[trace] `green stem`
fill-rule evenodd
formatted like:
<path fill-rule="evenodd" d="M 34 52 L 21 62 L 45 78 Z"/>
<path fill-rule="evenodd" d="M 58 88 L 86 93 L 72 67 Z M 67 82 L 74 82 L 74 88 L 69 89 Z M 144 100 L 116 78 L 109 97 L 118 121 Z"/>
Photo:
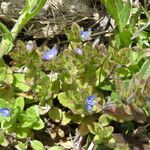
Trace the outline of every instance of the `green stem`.
<path fill-rule="evenodd" d="M 46 1 L 47 0 L 40 0 L 33 11 L 30 12 L 30 9 L 28 12 L 24 12 L 19 18 L 17 22 L 14 27 L 13 27 L 11 31 L 13 39 L 14 41 L 15 39 L 18 34 L 27 23 L 27 22 L 35 16 L 40 10 L 44 5 Z"/>
<path fill-rule="evenodd" d="M 11 38 L 11 39 L 9 38 L 8 40 L 8 34 L 7 36 L 3 36 L 2 40 L 0 44 L 0 59 L 11 50 L 13 46 L 13 42 L 16 38 L 18 34 L 27 23 L 27 22 L 35 16 L 40 10 L 44 5 L 46 1 L 47 0 L 39 0 L 38 2 L 33 8 L 29 9 L 28 9 L 22 13 L 18 20 L 12 29 L 9 35 Z M 8 29 L 4 26 L 6 25 L 0 24 L 0 26 L 2 29 L 2 31 L 7 31 L 8 33 Z M 25 8 L 27 7 L 26 5 Z"/>

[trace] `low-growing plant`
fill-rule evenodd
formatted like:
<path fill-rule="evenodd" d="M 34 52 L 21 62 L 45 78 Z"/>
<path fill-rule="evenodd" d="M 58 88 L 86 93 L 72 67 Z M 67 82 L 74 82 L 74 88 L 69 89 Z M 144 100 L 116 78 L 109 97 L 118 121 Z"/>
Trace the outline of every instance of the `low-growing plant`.
<path fill-rule="evenodd" d="M 34 134 L 37 130 L 46 129 L 46 118 L 50 121 L 60 125 L 69 127 L 72 123 L 77 125 L 77 132 L 82 136 L 87 138 L 87 146 L 91 143 L 95 143 L 100 146 L 105 146 L 111 148 L 115 148 L 115 141 L 113 137 L 114 127 L 111 123 L 114 121 L 121 123 L 122 133 L 131 133 L 134 129 L 134 122 L 142 124 L 146 124 L 150 113 L 149 93 L 150 63 L 148 50 L 141 47 L 145 47 L 143 43 L 140 48 L 134 48 L 131 43 L 136 41 L 136 39 L 129 43 L 124 40 L 131 40 L 131 33 L 137 29 L 128 23 L 131 19 L 131 13 L 132 9 L 129 0 L 125 4 L 122 0 L 117 0 L 112 3 L 107 3 L 113 1 L 102 1 L 116 22 L 116 30 L 114 33 L 116 43 L 107 49 L 105 46 L 92 47 L 91 38 L 92 30 L 84 31 L 75 23 L 72 24 L 71 30 L 66 28 L 65 33 L 69 41 L 69 47 L 60 52 L 56 44 L 51 49 L 48 47 L 35 47 L 30 45 L 26 45 L 23 41 L 17 40 L 14 46 L 16 48 L 8 54 L 12 60 L 11 64 L 6 64 L 5 60 L 0 60 L 0 118 L 1 132 L 0 145 L 5 146 L 14 146 L 20 150 L 28 149 L 30 147 L 36 150 L 43 150 L 45 145 L 37 139 Z M 48 150 L 64 149 L 60 146 L 56 145 Z M 18 141 L 10 141 L 10 136 L 12 136 Z M 120 42 L 118 45 L 117 37 Z M 129 26 L 130 29 L 124 29 Z"/>

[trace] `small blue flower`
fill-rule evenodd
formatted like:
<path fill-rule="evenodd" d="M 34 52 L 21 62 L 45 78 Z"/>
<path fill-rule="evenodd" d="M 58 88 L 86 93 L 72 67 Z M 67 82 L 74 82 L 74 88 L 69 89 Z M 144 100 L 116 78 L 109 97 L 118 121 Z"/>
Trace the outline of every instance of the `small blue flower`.
<path fill-rule="evenodd" d="M 95 96 L 91 95 L 91 97 L 90 95 L 86 101 L 86 107 L 87 111 L 91 112 L 92 110 L 92 108 L 95 104 L 94 99 L 95 101 Z"/>
<path fill-rule="evenodd" d="M 93 101 L 95 98 L 96 97 L 92 95 L 88 97 L 88 101 L 89 100 Z"/>
<path fill-rule="evenodd" d="M 53 47 L 53 48 L 44 52 L 42 58 L 43 60 L 47 60 L 47 61 L 52 59 L 56 57 L 58 53 L 58 49 L 57 51 L 56 47 Z"/>
<path fill-rule="evenodd" d="M 33 41 L 28 41 L 26 47 L 26 49 L 30 52 L 33 50 L 34 46 L 34 45 Z"/>
<path fill-rule="evenodd" d="M 86 41 L 86 40 L 90 39 L 91 31 L 90 27 L 88 30 L 89 31 L 81 31 L 80 33 L 82 41 Z"/>
<path fill-rule="evenodd" d="M 86 101 L 87 105 L 89 105 L 94 106 L 95 104 L 95 102 L 93 101 L 88 100 Z"/>
<path fill-rule="evenodd" d="M 86 110 L 90 112 L 92 111 L 92 106 L 90 105 L 86 105 Z"/>
<path fill-rule="evenodd" d="M 83 53 L 82 49 L 78 48 L 76 48 L 74 49 L 77 54 L 82 55 L 83 55 Z"/>
<path fill-rule="evenodd" d="M 11 115 L 10 110 L 11 109 L 5 108 L 0 108 L 0 116 L 7 117 L 9 117 Z"/>

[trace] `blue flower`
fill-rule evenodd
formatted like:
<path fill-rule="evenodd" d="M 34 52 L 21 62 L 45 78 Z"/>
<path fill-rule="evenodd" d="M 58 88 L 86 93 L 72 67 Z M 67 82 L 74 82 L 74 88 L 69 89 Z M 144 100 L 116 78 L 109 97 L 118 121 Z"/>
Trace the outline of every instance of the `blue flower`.
<path fill-rule="evenodd" d="M 83 53 L 82 49 L 78 48 L 76 48 L 74 49 L 77 54 L 82 55 L 83 55 Z"/>
<path fill-rule="evenodd" d="M 11 109 L 5 108 L 0 108 L 0 116 L 7 117 L 9 117 L 11 115 L 10 110 Z"/>
<path fill-rule="evenodd" d="M 92 110 L 92 108 L 95 104 L 94 99 L 95 101 L 95 96 L 91 95 L 91 97 L 90 95 L 86 101 L 86 107 L 87 111 L 91 112 Z"/>
<path fill-rule="evenodd" d="M 80 33 L 82 41 L 85 41 L 90 39 L 91 31 L 90 27 L 88 30 L 89 31 L 81 31 Z"/>
<path fill-rule="evenodd" d="M 42 58 L 43 60 L 47 60 L 47 61 L 52 59 L 56 57 L 58 53 L 58 49 L 57 51 L 56 47 L 53 47 L 53 48 L 44 52 Z"/>
<path fill-rule="evenodd" d="M 26 49 L 30 52 L 33 50 L 34 46 L 34 42 L 32 41 L 28 41 L 26 47 Z"/>
<path fill-rule="evenodd" d="M 95 96 L 92 95 L 87 98 L 91 101 L 93 101 L 95 98 Z"/>
<path fill-rule="evenodd" d="M 91 112 L 92 108 L 92 106 L 90 105 L 86 105 L 86 110 L 90 112 Z"/>

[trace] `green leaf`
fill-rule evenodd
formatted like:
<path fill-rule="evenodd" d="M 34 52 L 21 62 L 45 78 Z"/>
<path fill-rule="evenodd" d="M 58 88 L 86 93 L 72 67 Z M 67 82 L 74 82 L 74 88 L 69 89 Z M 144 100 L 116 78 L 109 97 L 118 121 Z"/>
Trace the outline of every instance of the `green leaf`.
<path fill-rule="evenodd" d="M 39 115 L 38 108 L 37 106 L 33 106 L 29 108 L 28 108 L 25 113 L 22 114 L 21 122 L 22 122 L 21 126 L 22 128 L 26 128 L 29 127 L 34 129 L 35 130 L 39 130 L 43 128 L 44 128 L 44 121 L 43 123 L 42 118 L 41 120 Z"/>
<path fill-rule="evenodd" d="M 127 2 L 123 2 L 122 0 L 102 0 L 102 2 L 106 8 L 109 13 L 113 18 L 115 20 L 118 27 L 120 31 L 121 32 L 128 23 L 129 17 L 130 19 L 131 9 L 131 4 L 130 0 L 127 0 Z"/>
<path fill-rule="evenodd" d="M 116 91 L 115 93 L 114 90 L 111 94 L 111 98 L 112 102 L 118 102 L 119 101 L 119 97 Z"/>
<path fill-rule="evenodd" d="M 3 37 L 3 38 L 0 44 L 0 60 L 4 54 L 5 54 L 13 48 L 13 44 L 12 40 L 8 39 L 7 37 Z"/>
<path fill-rule="evenodd" d="M 50 110 L 49 114 L 50 118 L 54 120 L 56 122 L 60 122 L 62 118 L 62 113 L 61 109 L 57 108 L 59 107 L 54 107 Z"/>
<path fill-rule="evenodd" d="M 69 118 L 70 118 L 72 122 L 79 124 L 80 124 L 82 120 L 82 116 L 81 115 L 69 114 Z"/>
<path fill-rule="evenodd" d="M 33 106 L 29 108 L 26 110 L 27 111 L 21 114 L 23 116 L 20 118 L 20 122 L 22 122 L 21 128 L 22 127 L 23 128 L 30 127 L 39 121 L 39 117 L 38 108 L 35 106 Z"/>
<path fill-rule="evenodd" d="M 40 141 L 36 140 L 32 140 L 34 141 L 30 141 L 31 145 L 31 146 L 33 149 L 34 150 L 44 150 L 44 146 L 43 145 Z"/>
<path fill-rule="evenodd" d="M 3 142 L 0 143 L 0 145 L 5 146 L 3 147 L 7 147 L 9 143 L 4 137 Z"/>
<path fill-rule="evenodd" d="M 0 83 L 4 81 L 7 75 L 7 69 L 3 61 L 1 59 L 0 62 Z"/>
<path fill-rule="evenodd" d="M 117 4 L 116 0 L 102 0 L 102 2 L 106 8 L 107 10 L 117 23 L 119 23 L 119 16 L 117 7 L 116 2 Z M 121 2 L 121 0 L 120 0 L 117 2 Z M 118 8 L 120 8 L 119 6 Z"/>
<path fill-rule="evenodd" d="M 1 79 L 0 77 L 0 82 L 3 82 L 5 80 L 7 73 L 7 72 L 6 68 L 0 68 L 0 75 Z"/>
<path fill-rule="evenodd" d="M 65 32 L 67 36 L 68 40 L 76 43 L 82 42 L 80 34 L 80 27 L 75 23 L 73 23 L 71 27 L 71 31 L 67 29 L 65 29 Z"/>
<path fill-rule="evenodd" d="M 150 77 L 150 59 L 147 59 L 142 66 L 140 72 L 139 72 L 141 76 L 141 79 L 148 79 L 146 78 Z"/>
<path fill-rule="evenodd" d="M 20 90 L 24 92 L 26 92 L 30 90 L 30 86 L 26 84 L 25 79 L 25 74 L 16 73 L 14 74 L 15 82 L 14 83 L 15 87 L 16 87 Z"/>
<path fill-rule="evenodd" d="M 109 125 L 109 124 L 111 121 L 111 120 L 108 116 L 107 114 L 103 114 L 101 117 L 100 115 L 99 122 L 103 127 Z"/>
<path fill-rule="evenodd" d="M 20 111 L 23 111 L 24 107 L 25 102 L 24 104 L 24 98 L 23 97 L 19 97 L 15 100 L 13 108 L 16 109 L 14 108 L 19 108 Z"/>
<path fill-rule="evenodd" d="M 89 130 L 86 123 L 82 122 L 79 127 L 78 130 L 79 134 L 82 136 L 87 135 L 89 132 Z"/>
<path fill-rule="evenodd" d="M 116 143 L 114 138 L 112 138 L 107 142 L 109 143 L 104 144 L 111 149 L 114 149 L 116 147 Z"/>
<path fill-rule="evenodd" d="M 7 101 L 1 98 L 0 99 L 0 108 L 8 107 L 8 105 Z"/>
<path fill-rule="evenodd" d="M 129 47 L 129 46 L 131 43 L 131 34 L 129 30 L 125 29 L 123 29 L 122 32 L 119 33 L 120 46 L 118 47 L 122 48 L 125 47 Z"/>
<path fill-rule="evenodd" d="M 67 125 L 70 121 L 71 120 L 69 115 L 65 112 L 63 112 L 62 115 L 61 125 Z"/>
<path fill-rule="evenodd" d="M 131 8 L 132 10 L 130 0 L 126 0 L 128 1 L 124 4 L 123 5 L 123 9 L 121 6 L 120 14 L 120 18 L 119 16 L 120 22 L 121 25 L 122 23 L 122 30 L 126 24 L 127 24 L 131 13 Z M 121 0 L 121 1 L 122 1 L 123 0 Z"/>
<path fill-rule="evenodd" d="M 7 76 L 5 80 L 4 81 L 5 83 L 9 85 L 13 83 L 13 80 L 14 78 L 11 70 L 8 66 L 7 69 Z"/>
<path fill-rule="evenodd" d="M 26 115 L 29 116 L 31 116 L 29 117 L 33 119 L 39 117 L 39 114 L 37 106 L 32 106 L 26 110 Z"/>
<path fill-rule="evenodd" d="M 18 150 L 26 150 L 27 148 L 26 144 L 21 142 L 20 142 L 14 147 Z"/>
<path fill-rule="evenodd" d="M 130 74 L 129 70 L 126 68 L 120 67 L 119 69 L 118 67 L 118 72 L 120 76 L 120 78 L 128 77 Z"/>
<path fill-rule="evenodd" d="M 95 143 L 96 141 L 96 144 L 100 144 L 103 143 L 103 140 L 99 135 L 95 135 L 94 140 Z"/>
<path fill-rule="evenodd" d="M 18 138 L 23 139 L 23 138 L 27 138 L 29 133 L 29 128 L 17 128 L 16 127 L 15 132 Z"/>
<path fill-rule="evenodd" d="M 3 147 L 7 147 L 8 146 L 8 142 L 5 138 L 5 135 L 4 130 L 1 130 L 0 133 L 0 145 L 5 146 Z"/>
<path fill-rule="evenodd" d="M 11 50 L 13 46 L 13 41 L 12 43 L 13 39 L 11 33 L 8 29 L 4 24 L 0 22 L 0 28 L 1 30 L 4 34 L 1 41 L 0 46 L 0 59 L 1 59 L 3 55 L 7 53 L 7 51 L 10 51 Z"/>
<path fill-rule="evenodd" d="M 72 100 L 67 97 L 66 93 L 62 92 L 63 93 L 59 93 L 58 97 L 59 101 L 62 105 L 71 109 L 74 109 L 75 105 L 72 101 Z"/>
<path fill-rule="evenodd" d="M 32 127 L 33 127 L 34 130 L 40 130 L 44 128 L 44 124 L 43 120 L 39 118 L 38 121 L 35 122 Z"/>

